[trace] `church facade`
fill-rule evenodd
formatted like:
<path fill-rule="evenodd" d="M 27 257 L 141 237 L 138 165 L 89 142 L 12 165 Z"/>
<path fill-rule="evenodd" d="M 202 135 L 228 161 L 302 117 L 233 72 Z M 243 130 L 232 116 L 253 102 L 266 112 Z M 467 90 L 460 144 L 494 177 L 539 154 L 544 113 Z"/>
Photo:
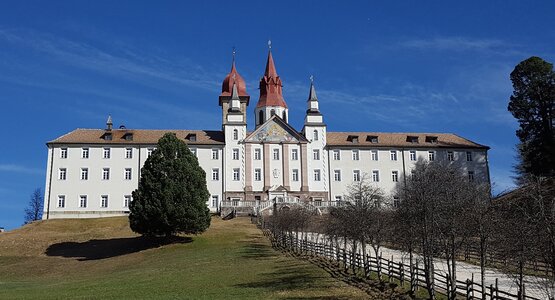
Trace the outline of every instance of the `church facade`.
<path fill-rule="evenodd" d="M 77 129 L 47 143 L 48 157 L 43 218 L 81 218 L 125 215 L 132 200 L 131 192 L 137 188 L 142 166 L 164 133 L 173 132 L 188 144 L 206 173 L 207 186 L 210 193 L 207 205 L 213 212 L 234 210 L 247 213 L 262 210 L 274 203 L 303 203 L 317 209 L 338 205 L 345 197 L 351 184 L 365 179 L 383 190 L 393 204 L 400 200 L 394 196 L 395 187 L 403 184 L 418 160 L 443 161 L 459 165 L 471 180 L 489 183 L 487 147 L 453 134 L 431 133 L 334 132 L 328 130 L 320 108 L 314 84 L 310 85 L 303 128 L 299 131 L 288 124 L 289 110 L 282 93 L 282 81 L 277 72 L 271 51 L 269 51 L 265 71 L 259 83 L 260 94 L 254 110 L 255 126 L 251 132 L 247 130 L 247 109 L 251 101 L 244 82 L 233 61 L 230 73 L 224 79 L 219 101 L 222 113 L 222 130 L 136 130 L 124 128 L 113 128 L 110 117 L 104 129 Z"/>

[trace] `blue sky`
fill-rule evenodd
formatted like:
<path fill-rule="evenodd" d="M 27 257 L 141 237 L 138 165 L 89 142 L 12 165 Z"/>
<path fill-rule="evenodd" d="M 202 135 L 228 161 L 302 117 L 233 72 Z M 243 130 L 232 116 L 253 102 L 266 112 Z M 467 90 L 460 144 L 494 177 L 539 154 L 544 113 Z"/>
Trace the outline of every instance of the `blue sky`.
<path fill-rule="evenodd" d="M 490 146 L 490 171 L 497 192 L 511 187 L 517 124 L 506 108 L 512 89 L 509 74 L 517 63 L 533 55 L 555 63 L 555 23 L 553 17 L 555 1 L 385 1 L 374 3 L 367 1 L 115 1 L 1 1 L 0 6 L 0 126 L 4 135 L 0 155 L 0 225 L 9 229 L 22 225 L 24 209 L 33 190 L 38 187 L 44 189 L 47 154 L 46 142 L 76 128 L 103 128 L 107 115 L 112 114 L 115 127 L 124 124 L 129 128 L 162 129 L 220 129 L 221 119 L 218 97 L 222 80 L 230 69 L 232 46 L 237 48 L 237 69 L 245 79 L 252 100 L 248 115 L 251 126 L 254 106 L 258 98 L 257 82 L 264 71 L 268 39 L 272 40 L 277 70 L 284 83 L 284 96 L 290 108 L 290 122 L 298 129 L 302 127 L 310 76 L 314 75 L 321 108 L 329 131 L 451 132 Z"/>

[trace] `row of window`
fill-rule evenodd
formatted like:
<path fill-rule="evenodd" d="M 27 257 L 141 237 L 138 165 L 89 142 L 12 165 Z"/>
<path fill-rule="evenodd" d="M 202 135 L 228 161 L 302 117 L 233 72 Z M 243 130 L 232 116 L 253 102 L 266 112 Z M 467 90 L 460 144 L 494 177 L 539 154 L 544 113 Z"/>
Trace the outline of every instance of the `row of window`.
<path fill-rule="evenodd" d="M 78 206 L 80 208 L 87 208 L 89 204 L 88 201 L 88 196 L 86 195 L 79 195 L 79 199 Z M 99 203 L 101 208 L 107 208 L 109 205 L 109 196 L 107 195 L 101 195 L 100 198 L 100 203 Z M 66 195 L 58 195 L 57 207 L 60 208 L 65 208 L 66 206 Z M 132 200 L 132 196 L 130 195 L 124 195 L 123 202 L 123 208 L 127 208 Z"/>
<path fill-rule="evenodd" d="M 390 150 L 390 160 L 394 161 L 398 161 L 398 150 Z M 103 158 L 108 160 L 111 156 L 111 148 L 103 148 Z M 352 149 L 352 160 L 360 160 L 360 151 L 357 149 Z M 125 158 L 129 159 L 133 158 L 133 148 L 125 148 Z M 299 160 L 298 149 L 291 149 L 291 160 Z M 239 148 L 234 148 L 232 151 L 232 160 L 239 160 Z M 254 160 L 261 160 L 261 149 L 257 147 L 254 151 Z M 409 150 L 409 158 L 412 162 L 417 160 L 417 154 L 415 150 Z M 375 161 L 379 161 L 378 150 L 371 150 L 371 160 Z M 447 161 L 454 161 L 456 152 L 451 151 L 447 151 Z M 212 154 L 211 156 L 213 160 L 219 160 L 219 149 L 212 149 Z M 436 157 L 436 151 L 428 151 L 428 161 L 435 161 Z M 280 160 L 280 149 L 273 149 L 273 160 Z M 320 160 L 320 149 L 313 149 L 313 160 Z M 338 149 L 333 151 L 333 160 L 341 160 L 341 153 Z M 60 157 L 64 159 L 68 157 L 68 148 L 61 148 Z M 82 148 L 82 158 L 89 159 L 89 148 Z M 473 161 L 473 155 L 471 151 L 466 151 L 466 161 Z M 154 148 L 148 148 L 148 156 L 150 156 Z M 197 152 L 195 148 L 190 149 L 195 156 Z"/>
<path fill-rule="evenodd" d="M 390 161 L 398 161 L 398 150 L 390 150 Z M 360 151 L 357 149 L 352 149 L 352 160 L 360 160 Z M 371 150 L 370 152 L 371 156 L 371 160 L 375 161 L 379 161 L 378 150 Z M 417 154 L 416 150 L 409 150 L 409 158 L 412 162 L 417 160 Z M 436 161 L 436 151 L 428 151 L 428 161 Z M 333 160 L 341 160 L 341 154 L 340 150 L 333 150 Z M 451 151 L 447 151 L 447 161 L 455 161 L 455 152 Z M 471 151 L 466 151 L 466 161 L 473 161 L 473 155 Z M 314 150 L 314 159 L 319 159 L 319 152 L 317 153 L 318 150 Z"/>
<path fill-rule="evenodd" d="M 58 179 L 61 180 L 66 180 L 68 175 L 68 172 L 66 168 L 59 168 L 58 173 Z M 111 171 L 110 168 L 103 168 L 102 171 L 102 175 L 101 179 L 104 180 L 110 180 Z M 89 178 L 89 169 L 87 168 L 81 168 L 80 177 L 81 180 L 88 180 Z M 132 180 L 132 169 L 130 168 L 125 168 L 124 171 L 124 179 L 127 180 Z"/>
<path fill-rule="evenodd" d="M 380 174 L 379 170 L 372 170 L 370 178 L 372 182 L 380 182 Z M 262 169 L 258 168 L 254 168 L 254 181 L 262 181 Z M 334 173 L 334 181 L 338 182 L 342 181 L 342 171 L 337 169 L 333 171 Z M 361 170 L 353 170 L 353 181 L 357 182 L 362 180 L 361 174 Z M 240 181 L 240 168 L 233 168 L 233 181 Z M 217 168 L 212 169 L 212 181 L 218 181 L 220 176 L 218 167 Z M 399 182 L 399 171 L 395 170 L 391 172 L 391 178 L 390 176 L 392 182 Z M 291 178 L 293 182 L 299 181 L 299 169 L 293 169 Z M 321 181 L 321 169 L 315 169 L 313 175 L 314 181 Z M 468 177 L 470 181 L 474 181 L 474 171 L 468 171 Z"/>

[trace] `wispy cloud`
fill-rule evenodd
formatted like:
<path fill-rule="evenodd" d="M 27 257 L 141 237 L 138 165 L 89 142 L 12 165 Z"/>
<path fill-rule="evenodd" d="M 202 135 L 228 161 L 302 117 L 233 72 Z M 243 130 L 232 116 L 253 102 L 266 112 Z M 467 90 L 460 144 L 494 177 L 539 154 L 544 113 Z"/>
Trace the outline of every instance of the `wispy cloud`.
<path fill-rule="evenodd" d="M 44 175 L 44 171 L 40 169 L 14 164 L 0 164 L 0 172 L 4 172 L 19 173 L 23 174 L 40 175 Z"/>
<path fill-rule="evenodd" d="M 104 50 L 89 44 L 70 40 L 57 36 L 29 30 L 14 30 L 0 29 L 0 41 L 18 45 L 45 54 L 66 64 L 85 69 L 130 80 L 137 81 L 148 84 L 150 80 L 159 80 L 181 85 L 209 90 L 217 90 L 219 84 L 213 74 L 200 65 L 190 62 L 185 59 L 174 59 L 170 60 L 155 55 L 142 53 L 138 50 L 123 46 L 110 48 L 110 50 Z"/>
<path fill-rule="evenodd" d="M 400 47 L 413 48 L 423 50 L 431 49 L 436 50 L 465 51 L 471 50 L 478 51 L 497 49 L 501 47 L 507 47 L 506 43 L 497 39 L 479 39 L 463 37 L 435 37 L 437 38 L 421 39 L 410 39 L 399 42 Z"/>

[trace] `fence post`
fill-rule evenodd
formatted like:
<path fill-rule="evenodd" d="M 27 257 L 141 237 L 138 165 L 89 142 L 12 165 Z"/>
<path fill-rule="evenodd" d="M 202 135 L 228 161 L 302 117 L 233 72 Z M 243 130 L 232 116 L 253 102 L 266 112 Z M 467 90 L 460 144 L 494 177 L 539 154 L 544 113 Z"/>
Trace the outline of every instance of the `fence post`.
<path fill-rule="evenodd" d="M 447 299 L 452 299 L 451 294 L 450 284 L 451 285 L 450 279 L 450 275 L 448 274 L 446 274 L 446 285 Z"/>
<path fill-rule="evenodd" d="M 467 279 L 466 282 L 466 300 L 468 300 L 473 299 L 470 297 L 471 283 L 470 279 Z"/>
<path fill-rule="evenodd" d="M 494 290 L 493 284 L 490 284 L 490 299 L 493 300 L 495 299 Z"/>
<path fill-rule="evenodd" d="M 414 267 L 411 263 L 410 268 L 410 286 L 411 292 L 415 292 L 417 287 L 417 282 L 416 284 L 418 273 L 418 263 L 417 261 L 415 266 Z"/>
<path fill-rule="evenodd" d="M 499 298 L 499 295 L 498 290 L 499 292 L 498 283 L 498 278 L 496 278 L 495 281 L 495 297 L 498 298 Z"/>
<path fill-rule="evenodd" d="M 402 287 L 404 284 L 404 264 L 402 263 L 399 264 L 400 270 L 400 286 Z"/>
<path fill-rule="evenodd" d="M 378 278 L 380 282 L 382 280 L 381 275 L 381 268 L 382 256 L 382 252 L 380 252 L 379 256 L 377 258 L 377 264 Z"/>

